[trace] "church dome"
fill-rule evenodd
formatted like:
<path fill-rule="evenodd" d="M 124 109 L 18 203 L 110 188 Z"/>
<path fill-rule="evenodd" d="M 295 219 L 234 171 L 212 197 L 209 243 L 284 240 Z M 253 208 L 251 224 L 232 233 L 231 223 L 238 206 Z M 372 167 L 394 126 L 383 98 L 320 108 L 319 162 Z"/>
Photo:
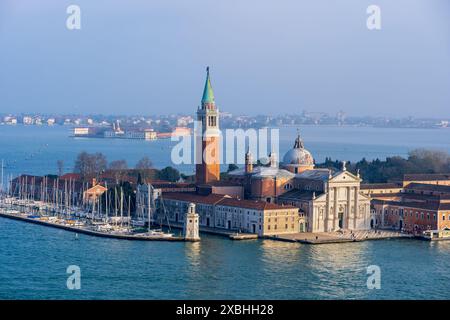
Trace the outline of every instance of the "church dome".
<path fill-rule="evenodd" d="M 303 148 L 301 149 L 292 149 L 288 151 L 285 155 L 283 159 L 283 163 L 286 165 L 314 165 L 314 161 L 312 156 L 310 152 Z"/>
<path fill-rule="evenodd" d="M 310 152 L 304 148 L 303 142 L 299 136 L 295 139 L 294 147 L 285 154 L 283 158 L 283 163 L 285 167 L 289 169 L 303 167 L 311 170 L 314 166 L 314 160 Z M 297 173 L 303 170 L 293 169 L 292 171 Z"/>

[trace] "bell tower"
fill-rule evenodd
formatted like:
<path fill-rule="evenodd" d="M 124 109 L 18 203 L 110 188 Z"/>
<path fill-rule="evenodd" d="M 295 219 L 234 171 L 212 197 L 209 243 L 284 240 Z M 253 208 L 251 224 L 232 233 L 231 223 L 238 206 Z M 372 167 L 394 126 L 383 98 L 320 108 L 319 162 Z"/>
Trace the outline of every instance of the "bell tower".
<path fill-rule="evenodd" d="M 220 180 L 220 162 L 219 145 L 220 147 L 219 112 L 215 103 L 214 95 L 211 84 L 209 71 L 209 67 L 207 67 L 207 74 L 201 105 L 197 111 L 197 121 L 201 123 L 202 145 L 201 144 L 202 156 L 201 163 L 196 163 L 196 184 L 203 184 Z"/>

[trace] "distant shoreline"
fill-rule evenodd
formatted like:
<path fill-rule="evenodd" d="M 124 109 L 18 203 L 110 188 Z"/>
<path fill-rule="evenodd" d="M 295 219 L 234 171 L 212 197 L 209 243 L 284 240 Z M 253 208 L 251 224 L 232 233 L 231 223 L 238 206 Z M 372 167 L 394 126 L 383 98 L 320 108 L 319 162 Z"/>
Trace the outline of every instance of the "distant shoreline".
<path fill-rule="evenodd" d="M 375 125 L 353 124 L 290 124 L 282 124 L 284 125 L 272 126 L 264 126 L 242 127 L 234 127 L 226 126 L 221 129 L 241 129 L 246 130 L 252 128 L 258 129 L 259 128 L 292 128 L 313 127 L 331 127 L 335 128 L 344 127 L 348 128 L 349 127 L 361 128 L 366 127 L 366 128 L 383 129 L 422 129 L 427 130 L 431 129 L 442 130 L 450 130 L 450 125 L 449 127 L 439 126 L 379 126 Z M 44 124 L 40 125 L 32 124 L 24 124 L 20 123 L 14 124 L 0 123 L 0 126 L 11 127 L 26 127 L 49 128 L 67 128 L 70 130 L 77 127 L 106 128 L 102 125 L 87 125 L 85 126 L 69 124 L 58 124 L 50 125 Z M 135 127 L 138 129 L 140 127 Z"/>

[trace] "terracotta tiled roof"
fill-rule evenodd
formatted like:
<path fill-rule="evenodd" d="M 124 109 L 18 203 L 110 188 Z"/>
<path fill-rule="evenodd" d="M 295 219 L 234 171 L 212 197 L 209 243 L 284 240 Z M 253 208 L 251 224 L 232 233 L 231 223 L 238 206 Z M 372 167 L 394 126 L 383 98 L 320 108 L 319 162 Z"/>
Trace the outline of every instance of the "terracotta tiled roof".
<path fill-rule="evenodd" d="M 429 184 L 413 183 L 409 183 L 405 188 L 405 189 L 410 190 L 430 191 L 445 193 L 450 193 L 450 186 L 442 185 Z"/>
<path fill-rule="evenodd" d="M 162 180 L 149 180 L 148 183 L 150 183 L 153 187 L 158 188 L 195 188 L 195 184 L 187 183 L 173 182 Z"/>
<path fill-rule="evenodd" d="M 411 201 L 392 201 L 388 200 L 374 199 L 372 203 L 397 206 L 413 209 L 417 209 L 434 210 L 434 211 L 439 210 L 450 210 L 450 203 L 438 201 L 417 202 Z"/>
<path fill-rule="evenodd" d="M 100 184 L 98 184 L 92 187 L 85 191 L 88 193 L 92 193 L 95 192 L 93 193 L 100 191 L 104 192 L 108 189 L 107 188 Z"/>
<path fill-rule="evenodd" d="M 216 187 L 239 186 L 243 186 L 240 184 L 238 184 L 234 182 L 225 180 L 220 180 L 218 181 L 211 182 L 204 184 L 200 184 L 197 186 L 202 187 Z"/>
<path fill-rule="evenodd" d="M 65 180 L 80 180 L 81 178 L 80 174 L 74 173 L 67 173 L 65 174 L 61 176 L 60 175 L 60 179 Z"/>
<path fill-rule="evenodd" d="M 405 174 L 403 178 L 404 181 L 422 181 L 441 180 L 450 180 L 450 173 L 443 173 L 439 174 Z"/>
<path fill-rule="evenodd" d="M 268 210 L 291 209 L 296 207 L 285 205 L 280 205 L 272 203 L 268 203 L 264 201 L 248 200 L 243 200 L 235 198 L 228 196 L 216 194 L 210 194 L 206 196 L 199 195 L 195 193 L 163 193 L 163 199 L 168 199 L 189 202 L 205 204 L 214 205 L 222 205 L 235 207 L 252 209 L 259 210 Z"/>
<path fill-rule="evenodd" d="M 228 196 L 226 196 L 217 194 L 210 194 L 206 196 L 199 195 L 195 193 L 177 193 L 173 192 L 175 193 L 163 193 L 162 199 L 168 199 L 197 203 L 208 204 L 212 205 L 217 203 L 223 199 Z"/>
<path fill-rule="evenodd" d="M 430 201 L 449 200 L 450 198 L 450 194 L 437 195 L 423 194 L 418 193 L 402 192 L 398 192 L 394 193 L 376 193 L 370 194 L 370 196 L 374 201 L 374 198 L 388 198 L 397 197 L 403 199 L 404 201 L 409 200 L 417 200 L 425 202 L 426 201 Z"/>
<path fill-rule="evenodd" d="M 286 205 L 281 205 L 262 201 L 242 200 L 234 198 L 226 198 L 224 199 L 217 204 L 219 205 L 230 206 L 235 207 L 253 209 L 258 210 L 270 210 L 291 209 L 296 209 L 298 208 L 292 206 Z"/>
<path fill-rule="evenodd" d="M 375 183 L 371 184 L 361 184 L 360 188 L 361 190 L 372 189 L 387 189 L 398 188 L 402 188 L 402 186 L 396 183 Z"/>

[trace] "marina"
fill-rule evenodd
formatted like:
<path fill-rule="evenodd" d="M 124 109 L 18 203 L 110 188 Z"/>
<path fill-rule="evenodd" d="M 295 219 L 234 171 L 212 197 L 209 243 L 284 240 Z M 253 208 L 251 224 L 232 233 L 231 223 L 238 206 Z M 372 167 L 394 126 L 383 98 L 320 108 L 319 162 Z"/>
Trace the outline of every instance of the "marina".
<path fill-rule="evenodd" d="M 0 216 L 25 222 L 63 229 L 68 231 L 102 237 L 128 240 L 151 241 L 190 241 L 184 237 L 176 236 L 170 232 L 170 225 L 164 232 L 161 224 L 159 229 L 155 225 L 154 213 L 156 208 L 151 206 L 150 201 L 146 217 L 141 215 L 131 216 L 131 196 L 125 201 L 123 188 L 116 188 L 111 192 L 106 188 L 94 182 L 92 187 L 81 185 L 81 191 L 77 189 L 74 182 L 70 180 L 49 179 L 45 177 L 37 182 L 35 177 L 29 179 L 28 175 L 15 180 L 11 179 L 6 192 L 1 195 L 0 202 Z M 111 194 L 115 195 L 111 200 Z M 104 194 L 104 198 L 99 197 Z M 52 187 L 48 188 L 49 183 Z"/>
<path fill-rule="evenodd" d="M 53 222 L 50 220 L 40 218 L 42 217 L 32 216 L 27 216 L 26 214 L 14 213 L 10 213 L 6 211 L 0 211 L 0 216 L 6 218 L 22 221 L 35 224 L 39 224 L 45 226 L 62 229 L 77 233 L 81 233 L 93 236 L 127 240 L 150 241 L 185 241 L 184 237 L 173 236 L 173 235 L 160 232 L 147 233 L 119 232 L 103 232 L 92 229 L 83 225 L 60 220 Z"/>
<path fill-rule="evenodd" d="M 61 213 L 52 215 L 39 213 L 39 210 L 48 210 L 47 205 L 37 201 L 26 201 L 8 197 L 0 200 L 0 216 L 5 218 L 12 219 L 28 223 L 37 224 L 49 227 L 57 228 L 72 232 L 107 238 L 144 241 L 194 241 L 180 235 L 177 236 L 172 233 L 165 232 L 162 227 L 169 230 L 174 229 L 184 229 L 184 225 L 164 222 L 161 223 L 160 228 L 153 229 L 148 227 L 148 223 L 142 219 L 136 220 L 122 219 L 124 223 L 120 224 L 120 219 L 109 218 L 111 223 L 105 222 L 105 219 L 93 219 L 88 212 L 79 212 L 68 217 Z M 258 239 L 258 234 L 238 233 L 227 230 L 220 230 L 203 226 L 198 228 L 201 233 L 216 235 L 233 240 L 241 240 Z M 37 212 L 35 208 L 39 208 Z"/>

